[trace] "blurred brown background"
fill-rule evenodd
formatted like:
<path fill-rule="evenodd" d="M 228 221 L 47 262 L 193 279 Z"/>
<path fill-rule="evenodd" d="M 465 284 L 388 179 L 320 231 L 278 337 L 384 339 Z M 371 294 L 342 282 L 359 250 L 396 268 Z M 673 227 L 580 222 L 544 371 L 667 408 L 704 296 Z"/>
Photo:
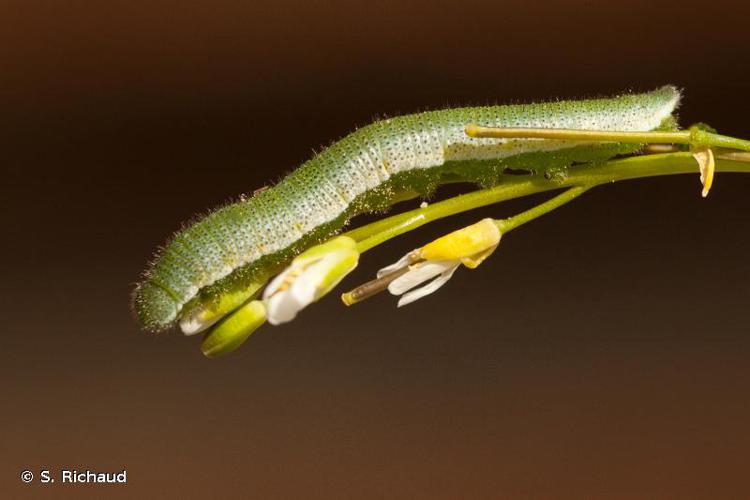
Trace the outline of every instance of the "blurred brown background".
<path fill-rule="evenodd" d="M 309 498 L 748 498 L 747 459 L 750 449 L 750 341 L 747 310 L 750 243 L 747 220 L 750 177 L 720 175 L 708 200 L 700 200 L 698 175 L 631 182 L 602 188 L 509 236 L 478 272 L 461 271 L 440 294 L 396 312 L 394 298 L 383 296 L 349 310 L 330 297 L 284 328 L 262 328 L 235 354 L 210 362 L 199 353 L 199 340 L 172 333 L 156 337 L 138 331 L 128 311 L 128 294 L 155 246 L 193 214 L 279 178 L 321 146 L 376 117 L 446 106 L 589 96 L 675 84 L 687 89 L 681 115 L 684 124 L 705 120 L 729 134 L 750 137 L 747 118 L 750 50 L 744 3 L 718 0 L 695 10 L 686 2 L 425 2 L 84 1 L 4 0 L 0 5 L 0 130 L 2 185 L 4 357 L 0 369 L 3 414 L 0 485 L 3 497 L 90 496 Z M 355 285 L 411 248 L 480 217 L 508 215 L 528 205 L 526 200 L 439 222 L 367 256 L 346 285 Z M 22 485 L 20 470 L 128 470 L 128 486 Z"/>

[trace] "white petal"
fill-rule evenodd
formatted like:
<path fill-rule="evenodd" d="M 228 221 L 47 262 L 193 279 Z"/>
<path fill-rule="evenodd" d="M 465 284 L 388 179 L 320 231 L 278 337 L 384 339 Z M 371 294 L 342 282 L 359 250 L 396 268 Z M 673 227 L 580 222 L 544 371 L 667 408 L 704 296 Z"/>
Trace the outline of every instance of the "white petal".
<path fill-rule="evenodd" d="M 416 250 L 408 253 L 401 258 L 395 263 L 385 267 L 381 269 L 377 272 L 377 279 L 383 276 L 391 273 L 399 269 L 406 267 L 411 256 Z"/>
<path fill-rule="evenodd" d="M 278 291 L 281 285 L 286 281 L 287 277 L 292 271 L 295 266 L 289 266 L 283 271 L 271 280 L 264 290 L 263 297 L 267 304 L 267 319 L 272 325 L 276 325 L 290 321 L 295 317 L 297 313 L 301 308 L 295 298 L 289 293 L 289 289 L 282 291 Z"/>
<path fill-rule="evenodd" d="M 313 302 L 316 298 L 316 292 L 318 285 L 323 279 L 327 270 L 325 259 L 307 268 L 304 273 L 297 277 L 292 284 L 288 292 L 294 296 L 296 301 L 304 307 Z"/>
<path fill-rule="evenodd" d="M 455 271 L 459 266 L 458 263 L 444 272 L 428 284 L 422 287 L 404 294 L 398 301 L 397 307 L 402 307 L 436 291 L 446 283 L 452 276 Z"/>
<path fill-rule="evenodd" d="M 263 295 L 263 300 L 268 300 L 278 289 L 295 267 L 290 265 L 279 274 L 272 279 L 265 288 Z"/>
<path fill-rule="evenodd" d="M 207 329 L 219 320 L 223 318 L 223 316 L 219 315 L 209 320 L 202 320 L 195 316 L 190 314 L 179 321 L 179 326 L 184 335 L 189 336 L 199 333 Z"/>
<path fill-rule="evenodd" d="M 292 294 L 287 291 L 271 296 L 267 301 L 267 320 L 273 325 L 277 325 L 288 322 L 294 319 L 299 311 L 305 306 L 300 304 Z"/>
<path fill-rule="evenodd" d="M 271 292 L 267 297 L 264 293 L 264 297 L 268 302 L 268 320 L 271 324 L 276 325 L 290 321 L 296 317 L 297 313 L 318 299 L 319 286 L 324 280 L 330 269 L 340 258 L 339 253 L 333 252 L 313 264 L 307 266 L 303 273 L 294 279 L 288 289 L 275 293 Z M 280 280 L 278 276 L 274 281 Z M 284 275 L 288 274 L 285 270 Z"/>
<path fill-rule="evenodd" d="M 445 260 L 441 261 L 431 261 L 420 263 L 415 265 L 407 272 L 390 283 L 388 287 L 389 292 L 394 295 L 400 295 L 426 281 L 442 273 L 451 267 L 457 266 L 459 263 L 455 261 Z"/>

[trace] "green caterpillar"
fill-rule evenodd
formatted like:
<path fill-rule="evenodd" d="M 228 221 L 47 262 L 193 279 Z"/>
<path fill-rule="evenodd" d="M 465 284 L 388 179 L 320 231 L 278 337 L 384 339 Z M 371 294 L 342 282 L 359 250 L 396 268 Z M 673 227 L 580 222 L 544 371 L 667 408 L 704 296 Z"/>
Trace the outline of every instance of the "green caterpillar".
<path fill-rule="evenodd" d="M 471 138 L 464 131 L 469 123 L 490 127 L 624 131 L 676 130 L 674 112 L 680 102 L 680 91 L 669 85 L 648 93 L 623 95 L 615 98 L 450 109 L 414 114 L 379 121 L 359 129 L 322 151 L 273 187 L 238 202 L 223 207 L 176 233 L 154 258 L 133 293 L 133 307 L 143 328 L 156 332 L 172 325 L 194 304 L 219 299 L 224 292 L 261 283 L 302 250 L 328 238 L 342 228 L 349 219 L 361 213 L 384 209 L 400 200 L 421 195 L 426 197 L 440 184 L 465 180 L 488 186 L 499 182 L 504 172 L 530 171 L 563 176 L 566 167 L 574 163 L 596 163 L 639 150 L 639 144 L 521 139 Z"/>

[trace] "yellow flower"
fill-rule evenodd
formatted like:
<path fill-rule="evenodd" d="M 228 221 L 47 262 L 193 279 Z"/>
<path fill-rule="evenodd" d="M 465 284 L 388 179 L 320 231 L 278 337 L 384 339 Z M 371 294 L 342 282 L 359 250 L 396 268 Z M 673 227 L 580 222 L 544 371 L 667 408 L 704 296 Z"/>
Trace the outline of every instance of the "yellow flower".
<path fill-rule="evenodd" d="M 475 268 L 495 250 L 502 235 L 494 220 L 488 218 L 444 236 L 406 255 L 396 263 L 378 271 L 378 279 L 407 268 L 409 269 L 389 283 L 388 289 L 391 294 L 401 296 L 398 302 L 398 307 L 404 306 L 436 291 L 446 283 L 461 264 L 470 269 Z M 419 288 L 415 288 L 428 281 L 430 282 Z"/>

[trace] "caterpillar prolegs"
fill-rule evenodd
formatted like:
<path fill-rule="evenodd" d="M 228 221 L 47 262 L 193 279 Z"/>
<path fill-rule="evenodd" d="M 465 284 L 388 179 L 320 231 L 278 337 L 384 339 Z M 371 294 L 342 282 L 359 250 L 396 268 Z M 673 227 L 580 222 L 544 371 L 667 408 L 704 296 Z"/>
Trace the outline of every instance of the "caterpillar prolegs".
<path fill-rule="evenodd" d="M 674 86 L 666 86 L 651 92 L 600 99 L 558 101 L 532 104 L 445 109 L 385 119 L 363 127 L 329 146 L 274 186 L 219 209 L 173 235 L 154 258 L 133 293 L 133 306 L 141 326 L 150 331 L 164 330 L 182 317 L 194 304 L 220 300 L 237 290 L 249 290 L 247 298 L 300 252 L 335 235 L 347 221 L 358 214 L 383 209 L 406 197 L 427 196 L 440 184 L 465 180 L 487 187 L 504 182 L 507 172 L 530 172 L 554 179 L 575 163 L 595 167 L 612 158 L 638 151 L 642 145 L 637 142 L 557 138 L 472 137 L 465 132 L 469 124 L 492 128 L 638 132 L 678 130 L 674 116 L 681 94 Z"/>

